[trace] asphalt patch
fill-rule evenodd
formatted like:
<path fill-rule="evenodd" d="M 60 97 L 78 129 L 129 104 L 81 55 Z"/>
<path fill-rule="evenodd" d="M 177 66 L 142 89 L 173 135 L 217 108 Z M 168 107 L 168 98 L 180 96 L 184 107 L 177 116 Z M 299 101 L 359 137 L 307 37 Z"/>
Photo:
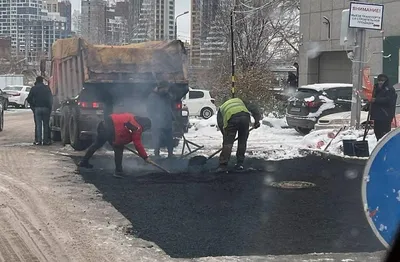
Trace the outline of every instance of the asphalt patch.
<path fill-rule="evenodd" d="M 362 166 L 348 163 L 338 160 L 330 160 L 315 156 L 276 162 L 263 162 L 247 159 L 245 164 L 249 166 L 263 166 L 264 172 L 232 173 L 228 174 L 202 173 L 185 173 L 183 168 L 177 174 L 165 174 L 143 168 L 142 164 L 131 159 L 124 159 L 126 176 L 123 180 L 112 177 L 113 167 L 113 157 L 95 156 L 92 162 L 95 166 L 94 170 L 79 170 L 86 183 L 93 183 L 102 194 L 104 199 L 109 202 L 132 223 L 132 234 L 156 244 L 172 257 L 188 258 L 216 256 L 284 255 L 289 254 L 371 252 L 384 249 L 370 228 L 363 212 L 361 193 Z M 299 190 L 284 190 L 268 186 L 274 181 L 303 181 L 314 183 L 315 187 Z M 177 163 L 170 165 L 176 167 Z"/>

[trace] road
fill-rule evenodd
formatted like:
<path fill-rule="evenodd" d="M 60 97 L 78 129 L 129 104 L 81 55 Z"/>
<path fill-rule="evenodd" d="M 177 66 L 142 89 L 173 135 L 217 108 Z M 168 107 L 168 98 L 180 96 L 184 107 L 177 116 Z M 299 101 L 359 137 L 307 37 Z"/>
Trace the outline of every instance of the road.
<path fill-rule="evenodd" d="M 277 162 L 251 161 L 252 166 L 261 167 L 263 172 L 232 174 L 219 178 L 209 173 L 188 173 L 182 169 L 186 164 L 180 162 L 162 163 L 181 172 L 173 175 L 158 174 L 144 166 L 130 155 L 126 155 L 124 164 L 128 177 L 122 180 L 111 177 L 113 161 L 109 154 L 99 154 L 93 159 L 94 171 L 82 170 L 78 173 L 74 164 L 82 153 L 75 153 L 56 144 L 49 147 L 33 147 L 33 122 L 29 110 L 16 112 L 7 112 L 5 119 L 5 129 L 0 135 L 0 261 L 379 261 L 383 248 L 376 239 L 363 216 L 359 190 L 362 166 L 310 156 L 306 158 Z M 268 187 L 267 181 L 300 180 L 315 183 L 317 187 L 298 190 L 287 190 Z"/>

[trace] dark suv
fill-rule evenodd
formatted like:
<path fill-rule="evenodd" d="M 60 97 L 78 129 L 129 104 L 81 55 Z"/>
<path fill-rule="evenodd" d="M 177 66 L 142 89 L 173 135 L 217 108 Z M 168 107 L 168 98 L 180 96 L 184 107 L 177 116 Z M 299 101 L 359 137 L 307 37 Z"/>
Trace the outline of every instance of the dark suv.
<path fill-rule="evenodd" d="M 286 120 L 288 125 L 295 128 L 297 132 L 304 135 L 309 133 L 314 127 L 320 117 L 331 114 L 351 110 L 352 92 L 352 84 L 342 84 L 330 83 L 328 84 L 316 84 L 303 86 L 297 89 L 296 93 L 291 97 L 289 99 L 286 114 Z"/>

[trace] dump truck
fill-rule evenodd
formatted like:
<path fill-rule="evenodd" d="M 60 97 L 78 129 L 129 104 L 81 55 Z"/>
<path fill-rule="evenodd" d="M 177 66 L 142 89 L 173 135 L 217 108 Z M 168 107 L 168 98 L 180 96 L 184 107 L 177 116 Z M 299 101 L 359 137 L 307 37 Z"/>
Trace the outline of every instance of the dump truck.
<path fill-rule="evenodd" d="M 41 72 L 47 72 L 46 65 L 51 67 L 50 74 L 47 78 L 53 95 L 53 107 L 50 120 L 51 133 L 53 141 L 61 141 L 64 145 L 69 144 L 77 151 L 85 150 L 92 142 L 95 137 L 98 123 L 104 119 L 105 114 L 129 112 L 139 116 L 147 116 L 147 98 L 160 81 L 167 81 L 170 85 L 170 93 L 173 102 L 171 108 L 174 118 L 173 128 L 174 142 L 176 147 L 184 134 L 185 124 L 182 115 L 182 99 L 188 91 L 187 53 L 183 43 L 179 40 L 167 41 L 156 41 L 118 46 L 93 45 L 80 38 L 59 39 L 53 44 L 51 58 L 48 62 L 41 62 Z M 147 132 L 143 134 L 144 145 L 148 147 L 151 145 L 151 133 Z"/>

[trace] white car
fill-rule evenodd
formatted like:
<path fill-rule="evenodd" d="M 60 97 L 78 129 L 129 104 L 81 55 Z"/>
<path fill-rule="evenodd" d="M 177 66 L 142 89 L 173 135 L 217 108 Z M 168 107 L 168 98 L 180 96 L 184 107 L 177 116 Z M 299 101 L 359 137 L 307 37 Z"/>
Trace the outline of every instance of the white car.
<path fill-rule="evenodd" d="M 190 88 L 189 91 L 183 99 L 183 101 L 187 106 L 188 107 L 190 116 L 200 116 L 204 118 L 204 119 L 208 119 L 215 114 L 216 110 L 215 101 L 216 100 L 211 97 L 209 90 L 204 90 L 194 89 Z"/>
<path fill-rule="evenodd" d="M 339 129 L 345 126 L 349 128 L 351 116 L 351 111 L 346 111 L 344 112 L 336 113 L 327 115 L 320 118 L 314 127 L 315 130 L 330 129 Z M 366 123 L 367 122 L 368 112 L 364 111 L 361 111 L 360 117 L 360 121 L 362 125 Z"/>
<path fill-rule="evenodd" d="M 9 105 L 14 105 L 12 106 L 19 107 L 28 108 L 29 104 L 26 100 L 31 89 L 31 87 L 30 86 L 18 85 L 8 85 L 10 86 L 6 86 L 3 90 L 5 93 L 9 94 L 9 98 L 8 99 Z"/>

